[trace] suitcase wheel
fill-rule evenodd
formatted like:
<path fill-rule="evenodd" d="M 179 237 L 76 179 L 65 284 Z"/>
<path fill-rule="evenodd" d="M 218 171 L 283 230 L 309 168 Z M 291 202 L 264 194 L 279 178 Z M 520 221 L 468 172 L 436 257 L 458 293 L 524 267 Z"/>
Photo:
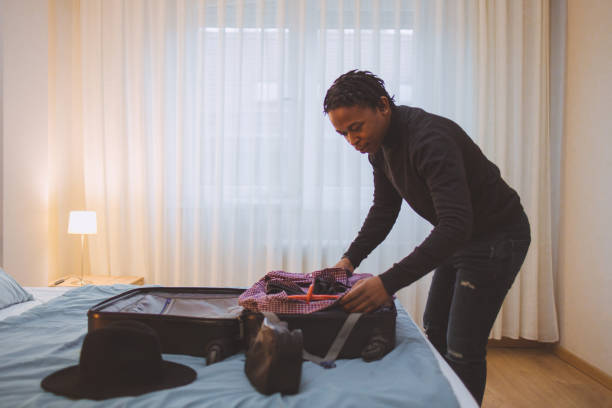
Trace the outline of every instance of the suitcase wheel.
<path fill-rule="evenodd" d="M 214 343 L 208 347 L 206 354 L 206 365 L 210 365 L 220 361 L 223 359 L 223 350 L 222 346 L 218 343 Z"/>
<path fill-rule="evenodd" d="M 390 348 L 389 340 L 385 338 L 379 330 L 374 330 L 373 334 L 367 344 L 363 349 L 361 353 L 362 359 L 367 362 L 378 360 L 382 358 L 387 353 Z"/>
<path fill-rule="evenodd" d="M 236 351 L 231 339 L 223 338 L 218 338 L 209 342 L 206 346 L 206 350 L 205 354 L 206 358 L 206 364 L 209 365 L 216 363 L 231 355 Z"/>

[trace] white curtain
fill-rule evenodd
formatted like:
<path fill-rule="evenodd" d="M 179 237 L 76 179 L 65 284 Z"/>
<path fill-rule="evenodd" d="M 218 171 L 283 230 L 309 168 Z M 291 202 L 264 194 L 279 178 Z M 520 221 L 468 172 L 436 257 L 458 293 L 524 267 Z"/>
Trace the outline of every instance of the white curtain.
<path fill-rule="evenodd" d="M 553 283 L 551 233 L 551 193 L 549 107 L 549 1 L 465 1 L 447 2 L 423 0 L 416 2 L 414 23 L 415 75 L 415 104 L 429 110 L 454 119 L 473 137 L 488 157 L 498 165 L 505 180 L 518 191 L 531 223 L 532 243 L 526 260 L 521 271 L 508 295 L 492 331 L 492 336 L 496 338 L 503 336 L 552 342 L 558 340 L 558 332 Z"/>
<path fill-rule="evenodd" d="M 77 10 L 79 75 L 72 85 L 80 90 L 83 206 L 98 212 L 99 234 L 90 240 L 91 273 L 144 276 L 147 283 L 170 285 L 248 286 L 270 269 L 305 272 L 333 265 L 352 241 L 372 203 L 371 165 L 335 133 L 322 111 L 323 95 L 336 77 L 351 69 L 368 69 L 382 77 L 398 103 L 418 106 L 458 121 L 498 165 L 507 181 L 518 190 L 532 223 L 533 243 L 527 259 L 491 335 L 552 341 L 558 339 L 551 277 L 549 164 L 548 159 L 548 1 L 502 1 L 318 0 L 152 1 L 88 0 L 57 3 Z M 430 228 L 405 205 L 392 233 L 361 265 L 360 272 L 380 273 L 407 254 L 426 236 Z M 420 323 L 431 275 L 398 293 L 406 309 Z"/>

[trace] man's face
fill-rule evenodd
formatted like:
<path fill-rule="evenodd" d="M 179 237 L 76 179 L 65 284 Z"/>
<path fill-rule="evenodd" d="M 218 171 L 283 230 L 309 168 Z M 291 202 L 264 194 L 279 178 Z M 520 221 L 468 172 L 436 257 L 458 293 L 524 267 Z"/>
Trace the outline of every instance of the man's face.
<path fill-rule="evenodd" d="M 390 117 L 391 113 L 387 99 L 382 97 L 384 107 L 374 109 L 370 107 L 357 106 L 345 107 L 339 107 L 328 112 L 329 118 L 337 133 L 341 134 L 354 148 L 362 153 L 375 153 L 380 147 L 390 122 Z"/>

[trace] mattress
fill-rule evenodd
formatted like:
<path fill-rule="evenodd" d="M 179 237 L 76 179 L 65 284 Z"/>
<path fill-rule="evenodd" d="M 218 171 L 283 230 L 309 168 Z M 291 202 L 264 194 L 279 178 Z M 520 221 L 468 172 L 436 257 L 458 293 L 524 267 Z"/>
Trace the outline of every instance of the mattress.
<path fill-rule="evenodd" d="M 73 288 L 69 287 L 24 287 L 24 289 L 33 295 L 34 299 L 31 301 L 20 303 L 0 310 L 0 321 L 10 316 L 18 315 L 34 307 L 47 302 L 50 300 L 62 295 Z"/>
<path fill-rule="evenodd" d="M 208 367 L 197 357 L 178 355 L 164 355 L 164 359 L 189 365 L 198 372 L 197 385 L 191 385 L 173 390 L 160 391 L 136 398 L 119 398 L 100 402 L 80 401 L 88 406 L 168 406 L 169 401 L 180 402 L 178 406 L 193 404 L 200 406 L 258 406 L 281 405 L 290 407 L 309 406 L 369 406 L 442 406 L 477 407 L 476 403 L 454 372 L 435 350 L 398 302 L 398 346 L 389 356 L 379 362 L 365 363 L 359 359 L 339 361 L 337 369 L 325 370 L 308 362 L 304 363 L 301 390 L 296 396 L 263 396 L 254 391 L 243 373 L 244 354 L 235 355 L 223 362 Z M 107 287 L 62 288 L 30 287 L 24 288 L 35 296 L 33 300 L 0 311 L 0 327 L 5 335 L 0 342 L 0 407 L 6 402 L 11 406 L 19 401 L 18 406 L 68 406 L 72 400 L 41 391 L 39 384 L 41 379 L 55 370 L 78 363 L 80 345 L 86 332 L 86 310 L 99 301 L 135 286 L 116 285 Z M 2 355 L 20 337 L 35 337 L 28 333 L 37 333 L 37 338 L 11 351 L 8 356 Z M 418 380 L 434 387 L 433 392 L 425 392 L 420 400 L 416 397 L 422 385 L 414 384 Z M 51 327 L 60 325 L 63 332 L 52 333 Z M 23 368 L 10 358 L 23 358 Z M 351 387 L 359 388 L 347 394 Z"/>

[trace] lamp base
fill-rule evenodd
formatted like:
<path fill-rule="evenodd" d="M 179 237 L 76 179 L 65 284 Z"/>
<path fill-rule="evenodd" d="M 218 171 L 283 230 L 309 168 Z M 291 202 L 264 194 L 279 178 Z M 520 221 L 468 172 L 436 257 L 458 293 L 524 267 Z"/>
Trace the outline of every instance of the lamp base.
<path fill-rule="evenodd" d="M 84 278 L 84 267 L 83 262 L 84 264 L 84 258 L 83 254 L 84 250 L 84 241 L 85 235 L 81 233 L 81 254 L 80 252 L 81 258 L 81 262 L 80 277 L 77 278 L 79 282 L 77 282 L 79 286 L 84 286 L 88 284 L 91 284 L 93 282 L 86 281 Z"/>

